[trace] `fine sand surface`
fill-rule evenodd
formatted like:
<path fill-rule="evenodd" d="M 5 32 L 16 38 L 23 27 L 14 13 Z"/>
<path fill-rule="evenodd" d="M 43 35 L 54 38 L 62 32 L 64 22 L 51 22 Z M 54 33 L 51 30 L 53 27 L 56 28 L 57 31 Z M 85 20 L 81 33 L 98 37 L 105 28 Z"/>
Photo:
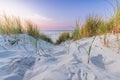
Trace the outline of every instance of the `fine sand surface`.
<path fill-rule="evenodd" d="M 93 39 L 93 37 L 81 39 L 73 42 L 74 41 L 67 41 L 59 45 L 56 45 L 50 44 L 42 40 L 38 40 L 39 47 L 38 51 L 36 54 L 34 44 L 32 44 L 35 40 L 28 36 L 29 35 L 22 35 L 18 35 L 18 38 L 21 40 L 17 43 L 19 44 L 10 45 L 8 41 L 9 39 L 12 40 L 12 36 L 4 36 L 0 36 L 0 80 L 120 80 L 120 54 L 119 45 L 116 40 L 116 36 L 111 34 L 108 35 L 109 43 L 109 47 L 104 46 L 103 43 L 103 36 L 97 36 L 93 44 L 91 53 L 90 58 L 90 62 L 89 64 L 87 63 L 88 59 L 88 55 L 87 53 L 90 45 Z M 51 35 L 52 39 L 55 41 L 60 33 L 48 33 L 48 35 Z"/>

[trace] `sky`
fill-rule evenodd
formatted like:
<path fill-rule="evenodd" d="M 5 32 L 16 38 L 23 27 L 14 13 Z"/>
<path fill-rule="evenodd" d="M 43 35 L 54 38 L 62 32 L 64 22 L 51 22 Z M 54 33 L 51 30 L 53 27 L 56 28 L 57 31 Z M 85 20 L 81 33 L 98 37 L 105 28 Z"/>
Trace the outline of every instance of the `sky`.
<path fill-rule="evenodd" d="M 112 15 L 113 15 L 114 10 L 113 7 L 115 4 L 115 0 L 0 0 L 0 15 L 4 14 L 5 13 L 7 15 L 11 15 L 18 16 L 22 19 L 29 20 L 33 21 L 36 25 L 37 24 L 40 29 L 45 30 L 70 30 L 74 28 L 75 27 L 75 23 L 78 18 L 81 22 L 82 23 L 84 23 L 85 20 L 88 15 L 91 14 L 98 15 L 106 19 L 107 18 L 108 18 Z"/>

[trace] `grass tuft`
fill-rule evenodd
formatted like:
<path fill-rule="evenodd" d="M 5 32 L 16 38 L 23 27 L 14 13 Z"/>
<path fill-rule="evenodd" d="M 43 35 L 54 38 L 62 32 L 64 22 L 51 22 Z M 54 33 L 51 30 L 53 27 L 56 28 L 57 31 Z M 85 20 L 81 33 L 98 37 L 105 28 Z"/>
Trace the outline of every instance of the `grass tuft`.
<path fill-rule="evenodd" d="M 46 35 L 42 33 L 41 34 L 37 26 L 37 25 L 32 24 L 34 23 L 28 22 L 27 21 L 27 26 L 26 33 L 31 36 L 35 38 L 36 39 L 41 39 L 47 42 L 52 43 L 54 42 L 51 40 L 51 38 L 50 38 Z"/>
<path fill-rule="evenodd" d="M 23 33 L 22 30 L 22 24 L 20 18 L 13 17 L 9 17 L 5 15 L 1 18 L 0 23 L 0 33 L 5 34 L 14 34 Z"/>
<path fill-rule="evenodd" d="M 89 37 L 94 36 L 98 34 L 97 30 L 101 27 L 104 27 L 104 22 L 101 17 L 97 16 L 93 16 L 95 15 L 91 16 L 91 15 L 87 17 L 89 18 L 86 19 L 86 21 L 81 30 L 83 38 L 84 37 Z"/>
<path fill-rule="evenodd" d="M 43 40 L 53 44 L 53 41 L 50 39 L 52 38 L 50 38 L 46 35 L 41 33 L 39 38 L 43 39 Z"/>
<path fill-rule="evenodd" d="M 69 39 L 70 39 L 70 35 L 69 32 L 63 32 L 59 37 L 59 38 L 56 42 L 55 44 L 60 44 L 60 43 L 65 41 Z"/>
<path fill-rule="evenodd" d="M 81 31 L 80 27 L 81 29 L 82 25 L 81 26 L 79 21 L 76 21 L 76 26 L 73 32 L 72 33 L 72 38 L 74 41 L 80 39 L 82 36 Z"/>
<path fill-rule="evenodd" d="M 26 23 L 26 33 L 36 39 L 39 39 L 40 35 L 39 28 L 38 30 L 37 25 L 34 24 L 28 21 Z"/>

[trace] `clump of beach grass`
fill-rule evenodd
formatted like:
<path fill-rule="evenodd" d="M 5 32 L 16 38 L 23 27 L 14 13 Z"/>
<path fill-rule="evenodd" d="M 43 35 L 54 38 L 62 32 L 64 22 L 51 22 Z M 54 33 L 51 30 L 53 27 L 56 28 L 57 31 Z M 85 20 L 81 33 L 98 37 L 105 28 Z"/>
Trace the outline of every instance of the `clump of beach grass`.
<path fill-rule="evenodd" d="M 40 38 L 48 42 L 53 44 L 54 43 L 51 39 L 51 38 L 46 35 L 42 33 L 40 34 Z"/>
<path fill-rule="evenodd" d="M 0 33 L 3 34 L 13 34 L 24 33 L 22 31 L 23 27 L 22 29 L 22 24 L 20 18 L 18 17 L 19 18 L 15 17 L 11 17 L 13 16 L 9 17 L 5 15 L 1 18 L 0 23 Z"/>
<path fill-rule="evenodd" d="M 37 27 L 37 25 L 36 25 L 31 22 L 27 21 L 26 24 L 26 35 L 27 33 L 30 37 L 31 36 L 36 39 L 39 39 L 40 35 L 39 29 Z"/>
<path fill-rule="evenodd" d="M 90 37 L 95 36 L 101 33 L 99 32 L 101 31 L 103 33 L 102 31 L 104 31 L 100 28 L 105 27 L 105 23 L 102 19 L 101 17 L 92 15 L 89 15 L 86 20 L 86 22 L 82 25 L 78 24 L 81 22 L 77 21 L 76 24 L 76 26 L 72 34 L 72 38 L 73 40 L 77 40 L 85 37 Z"/>
<path fill-rule="evenodd" d="M 119 33 L 120 31 L 120 4 L 118 0 L 116 0 L 116 11 L 114 15 L 113 16 L 114 21 L 113 19 L 114 25 L 114 31 L 115 33 Z"/>
<path fill-rule="evenodd" d="M 76 26 L 72 34 L 72 38 L 73 40 L 77 40 L 85 37 L 90 37 L 98 35 L 103 35 L 104 34 L 111 33 L 113 31 L 114 27 L 114 21 L 112 17 L 111 19 L 104 21 L 106 20 L 101 19 L 103 18 L 95 15 L 89 15 L 86 19 L 85 23 L 82 25 L 78 24 L 81 23 L 77 21 L 76 24 Z"/>
<path fill-rule="evenodd" d="M 50 38 L 46 35 L 42 33 L 40 33 L 40 29 L 39 31 L 38 26 L 30 22 L 27 22 L 26 33 L 31 36 L 35 38 L 36 39 L 41 39 L 47 42 L 52 43 L 54 42 L 51 40 L 51 38 Z"/>
<path fill-rule="evenodd" d="M 76 26 L 72 33 L 72 38 L 74 41 L 80 39 L 82 37 L 81 30 L 82 25 L 81 25 L 79 20 L 76 21 Z"/>
<path fill-rule="evenodd" d="M 70 35 L 69 32 L 63 32 L 59 37 L 55 44 L 59 44 L 66 41 L 66 40 L 70 39 Z"/>
<path fill-rule="evenodd" d="M 94 36 L 98 34 L 98 29 L 99 31 L 100 27 L 105 27 L 104 21 L 103 21 L 101 17 L 93 15 L 91 15 L 87 17 L 86 21 L 81 30 L 82 32 L 82 36 L 85 37 L 89 37 Z"/>
<path fill-rule="evenodd" d="M 17 34 L 29 34 L 27 35 L 31 36 L 36 39 L 42 39 L 50 43 L 53 43 L 51 39 L 51 37 L 50 39 L 47 35 L 40 33 L 40 30 L 39 30 L 37 25 L 36 25 L 30 21 L 26 21 L 24 24 L 24 26 L 20 18 L 19 17 L 9 16 L 6 15 L 6 14 L 3 16 L 1 16 L 0 23 L 0 33 L 3 35 L 13 35 L 13 33 L 16 37 Z"/>

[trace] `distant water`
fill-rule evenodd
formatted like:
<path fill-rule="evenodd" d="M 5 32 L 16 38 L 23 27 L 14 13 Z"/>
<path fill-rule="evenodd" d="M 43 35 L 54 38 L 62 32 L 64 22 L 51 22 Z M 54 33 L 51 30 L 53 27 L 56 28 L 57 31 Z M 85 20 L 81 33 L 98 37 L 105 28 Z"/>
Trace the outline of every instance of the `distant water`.
<path fill-rule="evenodd" d="M 74 30 L 41 30 L 41 32 L 72 32 Z"/>

